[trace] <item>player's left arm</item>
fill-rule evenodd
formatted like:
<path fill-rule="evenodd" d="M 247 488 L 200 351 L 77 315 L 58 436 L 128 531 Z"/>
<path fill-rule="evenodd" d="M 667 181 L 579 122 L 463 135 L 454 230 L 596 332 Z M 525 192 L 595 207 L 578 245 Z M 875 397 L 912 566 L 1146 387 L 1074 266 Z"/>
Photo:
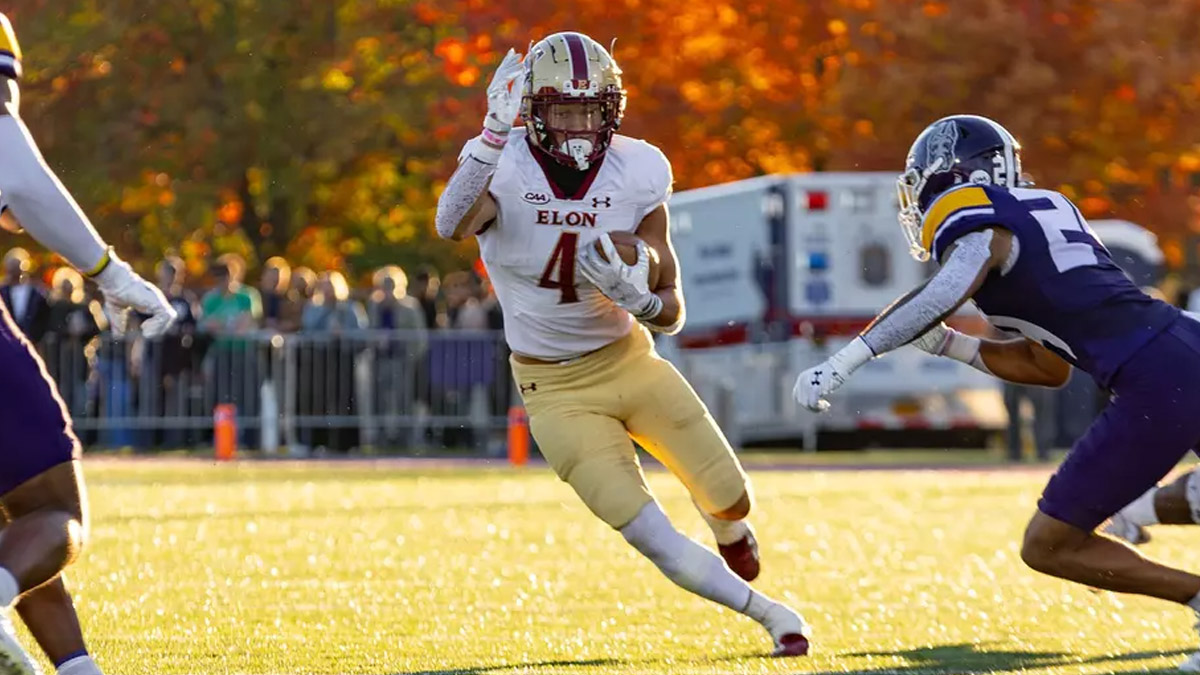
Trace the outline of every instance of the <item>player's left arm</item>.
<path fill-rule="evenodd" d="M 890 305 L 857 337 L 823 363 L 804 371 L 798 376 L 793 392 L 797 401 L 811 410 L 822 411 L 830 405 L 823 397 L 841 386 L 853 372 L 871 359 L 907 344 L 928 331 L 956 310 L 974 294 L 992 271 L 1001 268 L 1012 250 L 1012 234 L 1001 227 L 989 227 L 964 234 L 951 244 L 942 257 L 942 267 L 931 279 Z"/>
<path fill-rule="evenodd" d="M 657 252 L 659 260 L 659 279 L 656 288 L 650 289 L 662 302 L 662 308 L 658 315 L 644 322 L 653 330 L 673 335 L 680 331 L 685 321 L 685 302 L 680 286 L 678 261 L 670 239 L 669 226 L 669 210 L 664 202 L 645 216 L 640 223 L 635 233 Z"/>
<path fill-rule="evenodd" d="M 29 131 L 19 117 L 16 97 L 20 68 L 20 51 L 11 23 L 0 13 L 0 85 L 8 94 L 0 111 L 0 148 L 4 152 L 0 165 L 0 192 L 7 206 L 4 218 L 4 229 L 22 229 L 44 246 L 60 255 L 99 284 L 105 296 L 114 330 L 123 331 L 129 307 L 153 316 L 146 323 L 145 332 L 152 336 L 163 333 L 176 315 L 158 289 L 143 280 L 105 244 L 73 198 L 44 160 Z"/>

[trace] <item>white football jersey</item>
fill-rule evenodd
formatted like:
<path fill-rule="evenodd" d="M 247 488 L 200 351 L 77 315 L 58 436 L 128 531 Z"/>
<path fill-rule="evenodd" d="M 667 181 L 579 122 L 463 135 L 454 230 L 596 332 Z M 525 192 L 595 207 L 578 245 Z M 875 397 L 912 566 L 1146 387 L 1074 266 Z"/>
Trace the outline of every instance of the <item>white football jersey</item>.
<path fill-rule="evenodd" d="M 551 183 L 539 162 L 553 159 L 535 157 L 522 128 L 514 128 L 501 156 L 489 190 L 498 206 L 498 219 L 478 235 L 482 257 L 503 312 L 506 342 L 514 353 L 549 361 L 566 360 L 598 349 L 627 335 L 635 321 L 627 311 L 620 309 L 575 271 L 576 254 L 582 247 L 591 245 L 600 233 L 608 231 L 634 232 L 644 216 L 668 200 L 673 180 L 669 162 L 658 148 L 641 140 L 615 134 L 599 166 L 582 185 L 577 195 L 564 195 Z"/>

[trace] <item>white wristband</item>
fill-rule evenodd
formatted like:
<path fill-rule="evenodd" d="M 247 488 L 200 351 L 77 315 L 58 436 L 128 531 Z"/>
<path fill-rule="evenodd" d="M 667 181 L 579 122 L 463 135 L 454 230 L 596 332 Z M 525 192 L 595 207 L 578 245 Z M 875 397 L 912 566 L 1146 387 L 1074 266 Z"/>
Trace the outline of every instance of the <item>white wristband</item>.
<path fill-rule="evenodd" d="M 829 360 L 837 369 L 841 375 L 847 376 L 864 364 L 875 357 L 875 353 L 860 335 L 832 356 Z"/>
<path fill-rule="evenodd" d="M 643 322 L 647 322 L 657 317 L 662 311 L 663 307 L 663 303 L 660 297 L 653 293 L 649 293 L 648 296 L 638 311 L 632 312 L 637 320 Z"/>
<path fill-rule="evenodd" d="M 981 342 L 979 338 L 967 335 L 948 327 L 946 340 L 942 350 L 942 355 L 946 357 L 966 363 L 970 363 L 979 353 Z"/>
<path fill-rule="evenodd" d="M 952 329 L 947 329 L 947 338 L 941 355 L 967 364 L 982 372 L 991 375 L 991 371 L 987 367 L 981 356 L 981 342 L 980 338 L 968 335 Z"/>
<path fill-rule="evenodd" d="M 469 156 L 485 164 L 495 166 L 498 162 L 502 153 L 502 149 L 489 144 L 481 137 L 477 137 L 470 142 L 467 153 L 468 151 Z"/>

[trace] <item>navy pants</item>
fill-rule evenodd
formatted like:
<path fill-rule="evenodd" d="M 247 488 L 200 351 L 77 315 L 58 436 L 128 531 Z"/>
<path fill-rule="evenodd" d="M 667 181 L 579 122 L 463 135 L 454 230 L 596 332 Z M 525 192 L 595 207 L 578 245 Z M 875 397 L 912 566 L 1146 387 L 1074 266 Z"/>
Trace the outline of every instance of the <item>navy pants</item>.
<path fill-rule="evenodd" d="M 1045 488 L 1038 507 L 1043 513 L 1084 530 L 1092 530 L 1162 479 L 1187 453 L 1200 444 L 1200 322 L 1182 315 L 1125 363 L 1112 380 L 1113 399 L 1075 445 Z"/>
<path fill-rule="evenodd" d="M 80 445 L 73 431 L 68 412 L 40 357 L 12 320 L 7 308 L 0 302 L 0 369 L 7 384 L 0 391 L 0 496 L 58 464 L 77 459 L 80 455 Z"/>

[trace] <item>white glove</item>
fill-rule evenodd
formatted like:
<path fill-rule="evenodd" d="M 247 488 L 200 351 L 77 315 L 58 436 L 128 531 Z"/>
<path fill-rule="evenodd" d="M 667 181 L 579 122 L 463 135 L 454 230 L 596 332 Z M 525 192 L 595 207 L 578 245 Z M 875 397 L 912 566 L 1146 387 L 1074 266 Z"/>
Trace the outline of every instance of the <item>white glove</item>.
<path fill-rule="evenodd" d="M 861 337 L 857 337 L 851 343 L 822 363 L 804 371 L 798 376 L 793 391 L 794 398 L 802 405 L 813 412 L 822 412 L 828 409 L 830 404 L 824 397 L 842 386 L 853 371 L 874 357 L 874 353 Z"/>
<path fill-rule="evenodd" d="M 146 338 L 153 339 L 163 335 L 178 315 L 170 305 L 160 290 L 136 274 L 131 267 L 110 250 L 107 254 L 110 260 L 93 279 L 105 297 L 105 312 L 110 322 L 113 334 L 119 337 L 124 334 L 127 326 L 129 309 L 151 316 L 142 325 L 142 331 Z"/>
<path fill-rule="evenodd" d="M 637 242 L 637 260 L 632 266 L 623 262 L 608 232 L 600 235 L 598 239 L 607 260 L 603 260 L 593 245 L 586 245 L 578 255 L 577 266 L 582 275 L 618 306 L 627 311 L 640 321 L 649 321 L 662 312 L 662 300 L 649 289 L 650 252 L 648 246 L 642 241 Z"/>
<path fill-rule="evenodd" d="M 483 130 L 481 138 L 486 145 L 497 150 L 502 149 L 506 142 L 514 120 L 519 112 L 523 91 L 523 84 L 515 81 L 525 72 L 525 66 L 522 62 L 522 55 L 510 48 L 498 67 L 487 89 L 488 111 L 483 124 Z"/>

